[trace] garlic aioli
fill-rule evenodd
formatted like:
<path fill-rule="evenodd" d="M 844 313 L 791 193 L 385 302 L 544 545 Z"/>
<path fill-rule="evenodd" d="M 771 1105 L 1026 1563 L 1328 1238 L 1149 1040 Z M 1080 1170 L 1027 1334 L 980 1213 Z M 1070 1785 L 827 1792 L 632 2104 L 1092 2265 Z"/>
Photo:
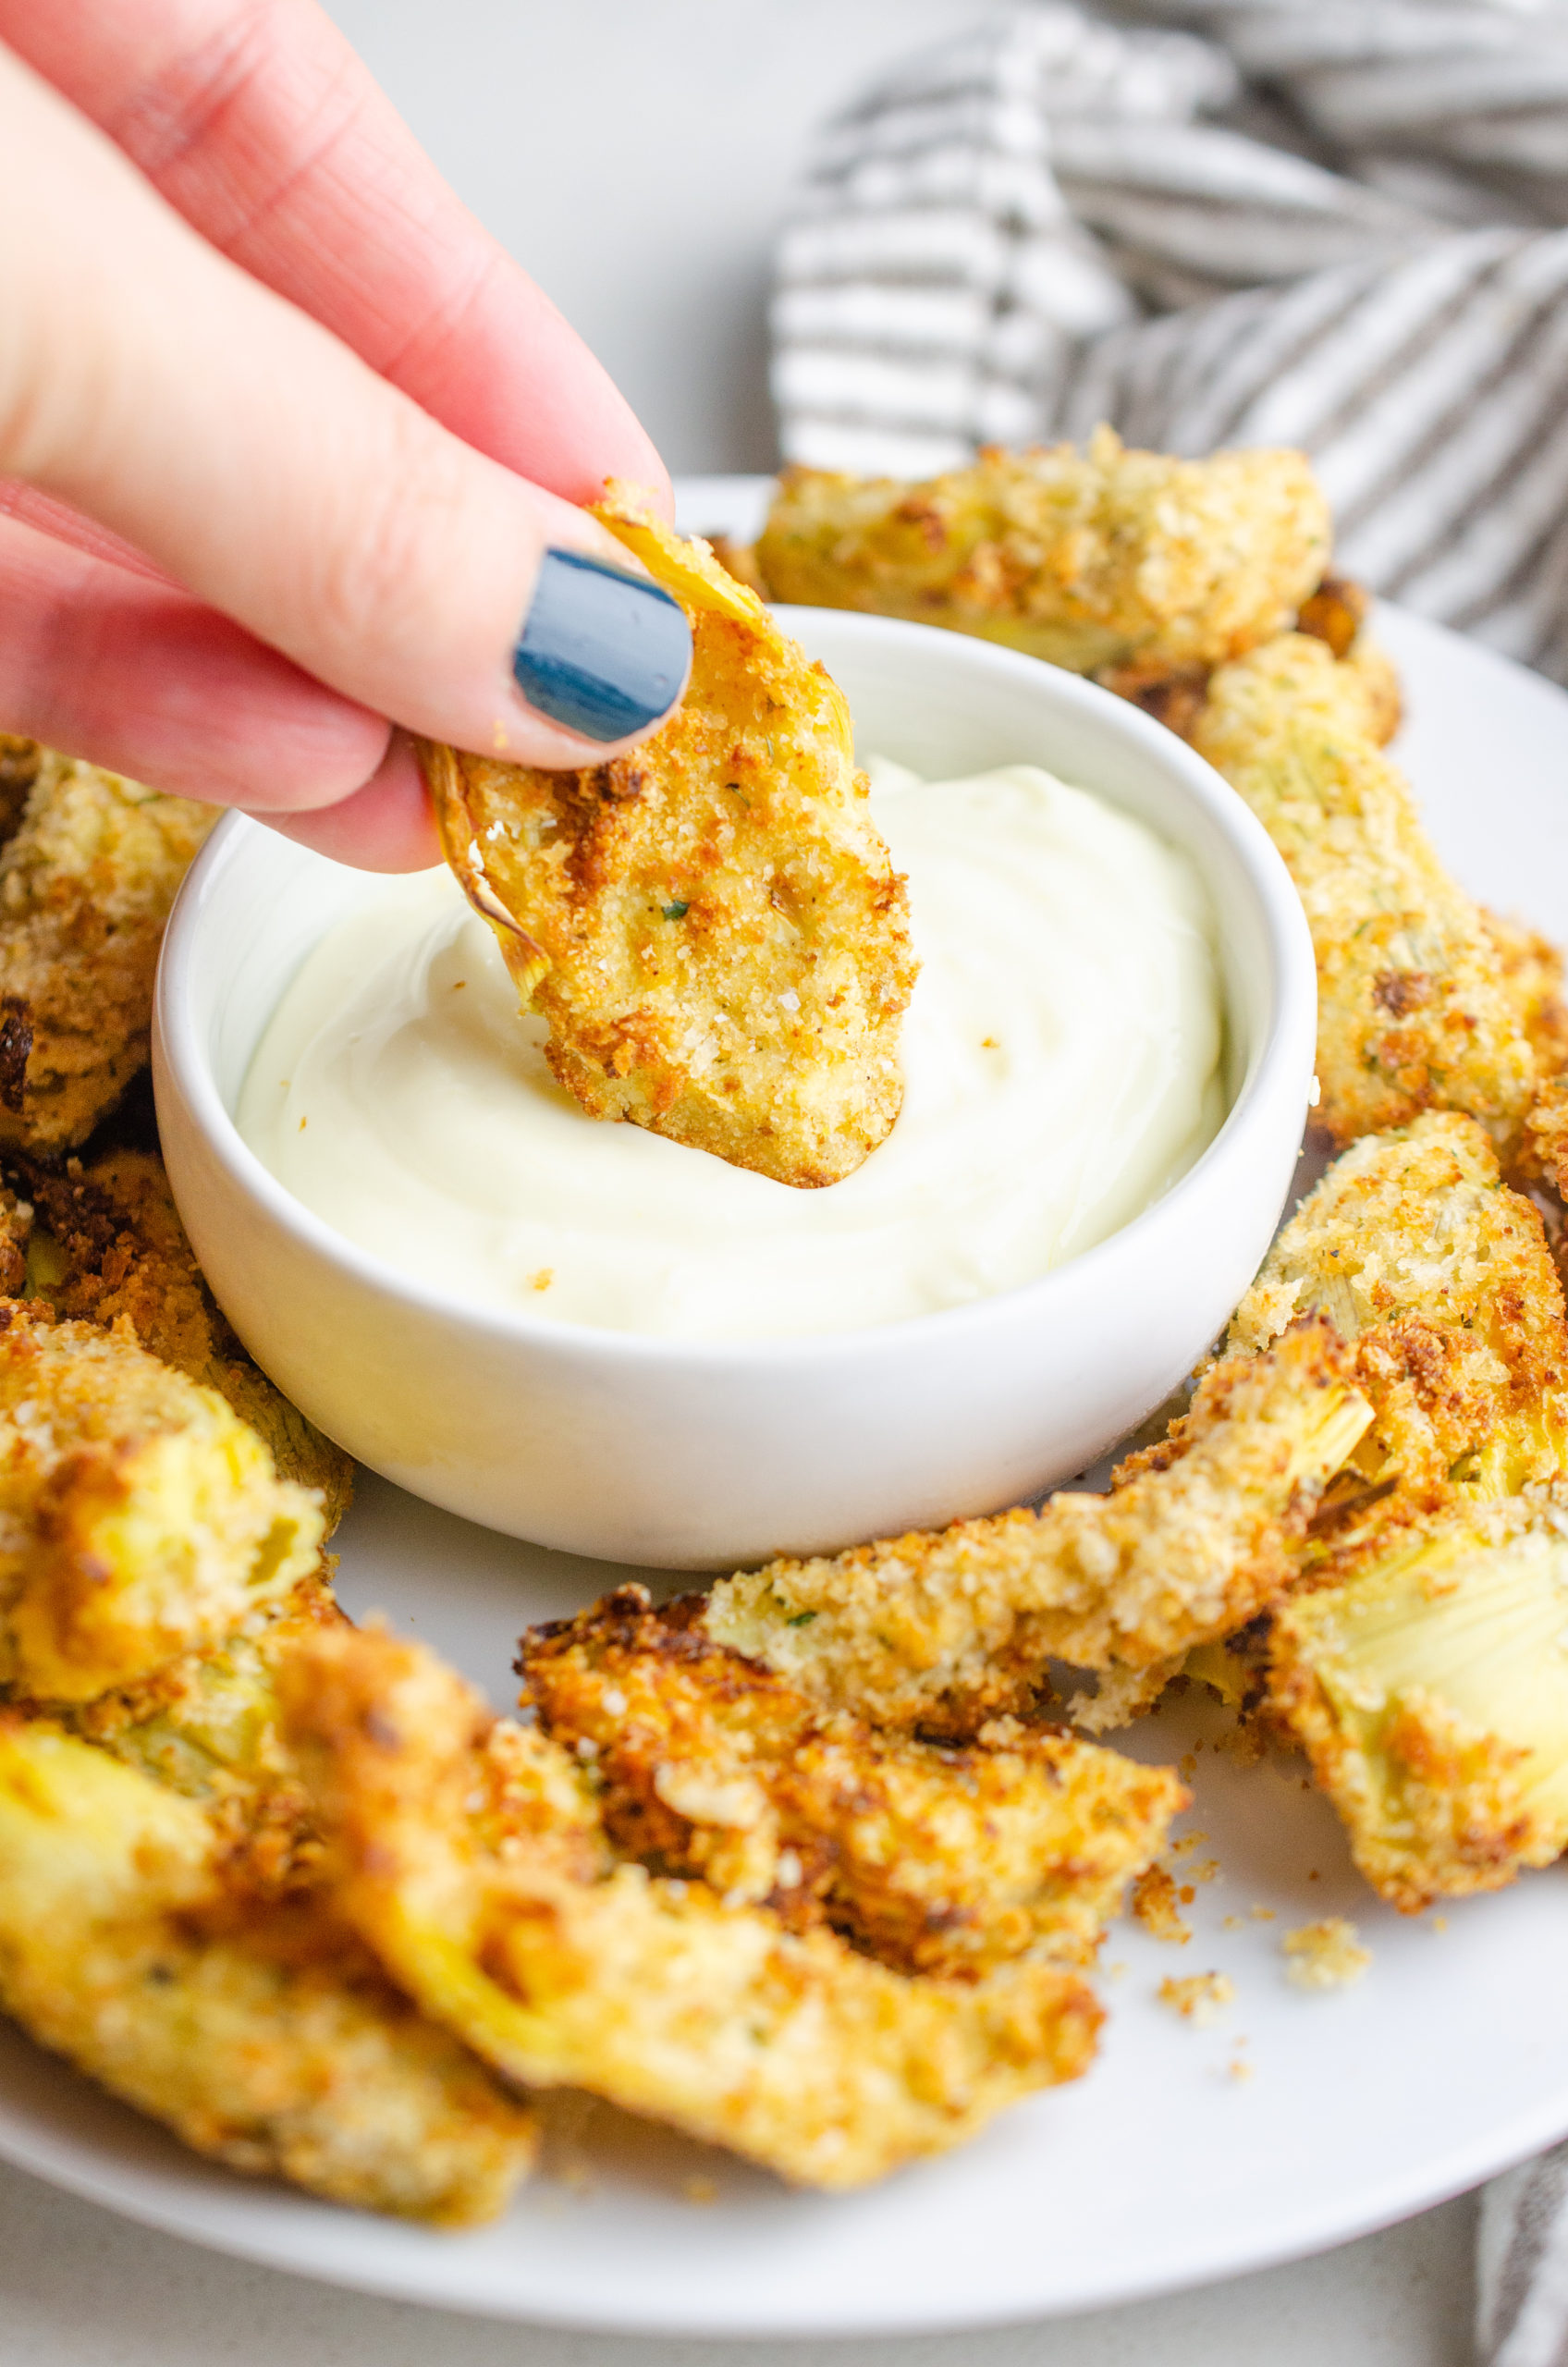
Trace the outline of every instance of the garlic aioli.
<path fill-rule="evenodd" d="M 453 1298 L 598 1327 L 690 1339 L 762 1339 L 876 1326 L 971 1301 L 1035 1279 L 1107 1237 L 1162 1195 L 1196 1159 L 1223 1122 L 1221 1004 L 1207 896 L 1189 860 L 1121 812 L 1027 764 L 940 783 L 873 761 L 876 818 L 909 884 L 913 938 L 923 967 L 901 1035 L 905 1102 L 891 1134 L 850 1177 L 821 1190 L 796 1189 L 629 1124 L 592 1121 L 549 1074 L 543 1021 L 521 1016 L 496 940 L 446 869 L 384 882 L 305 959 L 263 1036 L 239 1097 L 239 1128 L 263 1162 L 303 1204 L 354 1244 Z"/>

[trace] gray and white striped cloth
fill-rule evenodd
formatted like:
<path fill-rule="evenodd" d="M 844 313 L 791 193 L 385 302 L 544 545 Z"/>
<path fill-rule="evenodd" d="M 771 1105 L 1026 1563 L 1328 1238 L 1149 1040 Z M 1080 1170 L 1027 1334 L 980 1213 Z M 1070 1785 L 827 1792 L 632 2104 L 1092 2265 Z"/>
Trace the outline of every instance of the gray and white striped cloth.
<path fill-rule="evenodd" d="M 1338 516 L 1340 563 L 1378 590 L 1568 681 L 1568 0 L 1132 0 L 1115 10 L 1035 0 L 902 64 L 824 127 L 779 250 L 773 309 L 774 379 L 785 458 L 827 467 L 918 476 L 963 461 L 979 444 L 1076 437 L 1107 418 L 1132 442 L 1196 455 L 1221 444 L 1290 443 L 1311 450 Z"/>
<path fill-rule="evenodd" d="M 1337 513 L 1341 565 L 1376 588 L 1568 681 L 1568 0 L 1131 0 L 1116 9 L 1034 0 L 907 61 L 825 126 L 779 249 L 773 311 L 774 385 L 788 460 L 913 477 L 961 463 L 980 445 L 1080 436 L 1107 418 L 1132 442 L 1196 455 L 1223 444 L 1292 443 L 1311 450 Z M 1568 2145 L 1493 2182 L 1483 2201 L 1477 2350 L 1488 2367 L 1568 2367 Z"/>

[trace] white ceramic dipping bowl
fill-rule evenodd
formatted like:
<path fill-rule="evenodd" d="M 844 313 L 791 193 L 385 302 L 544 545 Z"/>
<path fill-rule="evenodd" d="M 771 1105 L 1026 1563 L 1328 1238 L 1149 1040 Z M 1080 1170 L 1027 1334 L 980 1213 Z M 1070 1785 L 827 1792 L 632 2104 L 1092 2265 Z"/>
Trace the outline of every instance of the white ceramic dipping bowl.
<path fill-rule="evenodd" d="M 581 1328 L 520 1310 L 486 1312 L 443 1295 L 437 1239 L 425 1280 L 412 1281 L 330 1230 L 268 1173 L 238 1134 L 232 1117 L 250 1059 L 284 988 L 319 937 L 374 885 L 239 816 L 224 820 L 195 864 L 169 923 L 153 1026 L 157 1106 L 169 1177 L 199 1259 L 241 1340 L 276 1384 L 351 1454 L 414 1493 L 486 1526 L 577 1553 L 644 1565 L 723 1569 L 999 1509 L 1078 1472 L 1160 1402 L 1219 1331 L 1263 1257 L 1292 1176 L 1313 1071 L 1316 1008 L 1313 954 L 1301 907 L 1279 856 L 1243 803 L 1183 743 L 1133 706 L 1065 672 L 971 638 L 855 613 L 787 608 L 783 620 L 846 690 L 861 744 L 937 778 L 1029 760 L 1100 794 L 1189 852 L 1208 887 L 1217 916 L 1227 1011 L 1230 1116 L 1198 1163 L 1163 1199 L 1105 1242 L 1038 1281 L 964 1306 L 877 1329 L 778 1341 L 693 1343 Z"/>

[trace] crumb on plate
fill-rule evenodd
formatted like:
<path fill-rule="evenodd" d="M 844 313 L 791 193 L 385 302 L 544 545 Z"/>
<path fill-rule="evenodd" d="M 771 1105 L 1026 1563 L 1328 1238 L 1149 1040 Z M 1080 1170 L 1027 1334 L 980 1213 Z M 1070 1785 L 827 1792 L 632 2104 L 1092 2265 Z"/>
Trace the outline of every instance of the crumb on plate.
<path fill-rule="evenodd" d="M 1287 1960 L 1287 1977 L 1292 1984 L 1305 1989 L 1320 1990 L 1347 1986 L 1363 1977 L 1372 1960 L 1370 1952 L 1358 1944 L 1356 1927 L 1344 1918 L 1328 1917 L 1285 1932 L 1280 1943 Z"/>
<path fill-rule="evenodd" d="M 1184 1945 L 1191 1938 L 1191 1932 L 1179 1912 L 1177 1886 L 1169 1873 L 1158 1866 L 1150 1866 L 1135 1880 L 1131 1894 L 1132 1913 L 1151 1937 Z"/>
<path fill-rule="evenodd" d="M 1159 2001 L 1196 2027 L 1209 2026 L 1235 1998 L 1234 1985 L 1229 1976 L 1216 1970 L 1181 1978 L 1168 1977 L 1160 1982 L 1157 1994 Z"/>

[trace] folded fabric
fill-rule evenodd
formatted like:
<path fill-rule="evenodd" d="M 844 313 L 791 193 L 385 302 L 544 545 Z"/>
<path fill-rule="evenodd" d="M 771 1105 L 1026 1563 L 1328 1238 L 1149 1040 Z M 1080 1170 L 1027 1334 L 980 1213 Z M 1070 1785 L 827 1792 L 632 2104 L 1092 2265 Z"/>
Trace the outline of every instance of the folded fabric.
<path fill-rule="evenodd" d="M 1115 15 L 1040 0 L 902 64 L 824 128 L 779 249 L 773 315 L 775 386 L 785 458 L 820 466 L 917 477 L 963 461 L 978 445 L 1076 437 L 1107 418 L 1131 441 L 1194 455 L 1221 444 L 1294 443 L 1311 451 L 1336 510 L 1342 566 L 1378 589 L 1568 681 L 1568 0 L 1145 0 Z"/>
<path fill-rule="evenodd" d="M 1486 2367 L 1562 2367 L 1568 2357 L 1568 2143 L 1495 2178 L 1484 2191 L 1477 2251 L 1477 2352 Z"/>

